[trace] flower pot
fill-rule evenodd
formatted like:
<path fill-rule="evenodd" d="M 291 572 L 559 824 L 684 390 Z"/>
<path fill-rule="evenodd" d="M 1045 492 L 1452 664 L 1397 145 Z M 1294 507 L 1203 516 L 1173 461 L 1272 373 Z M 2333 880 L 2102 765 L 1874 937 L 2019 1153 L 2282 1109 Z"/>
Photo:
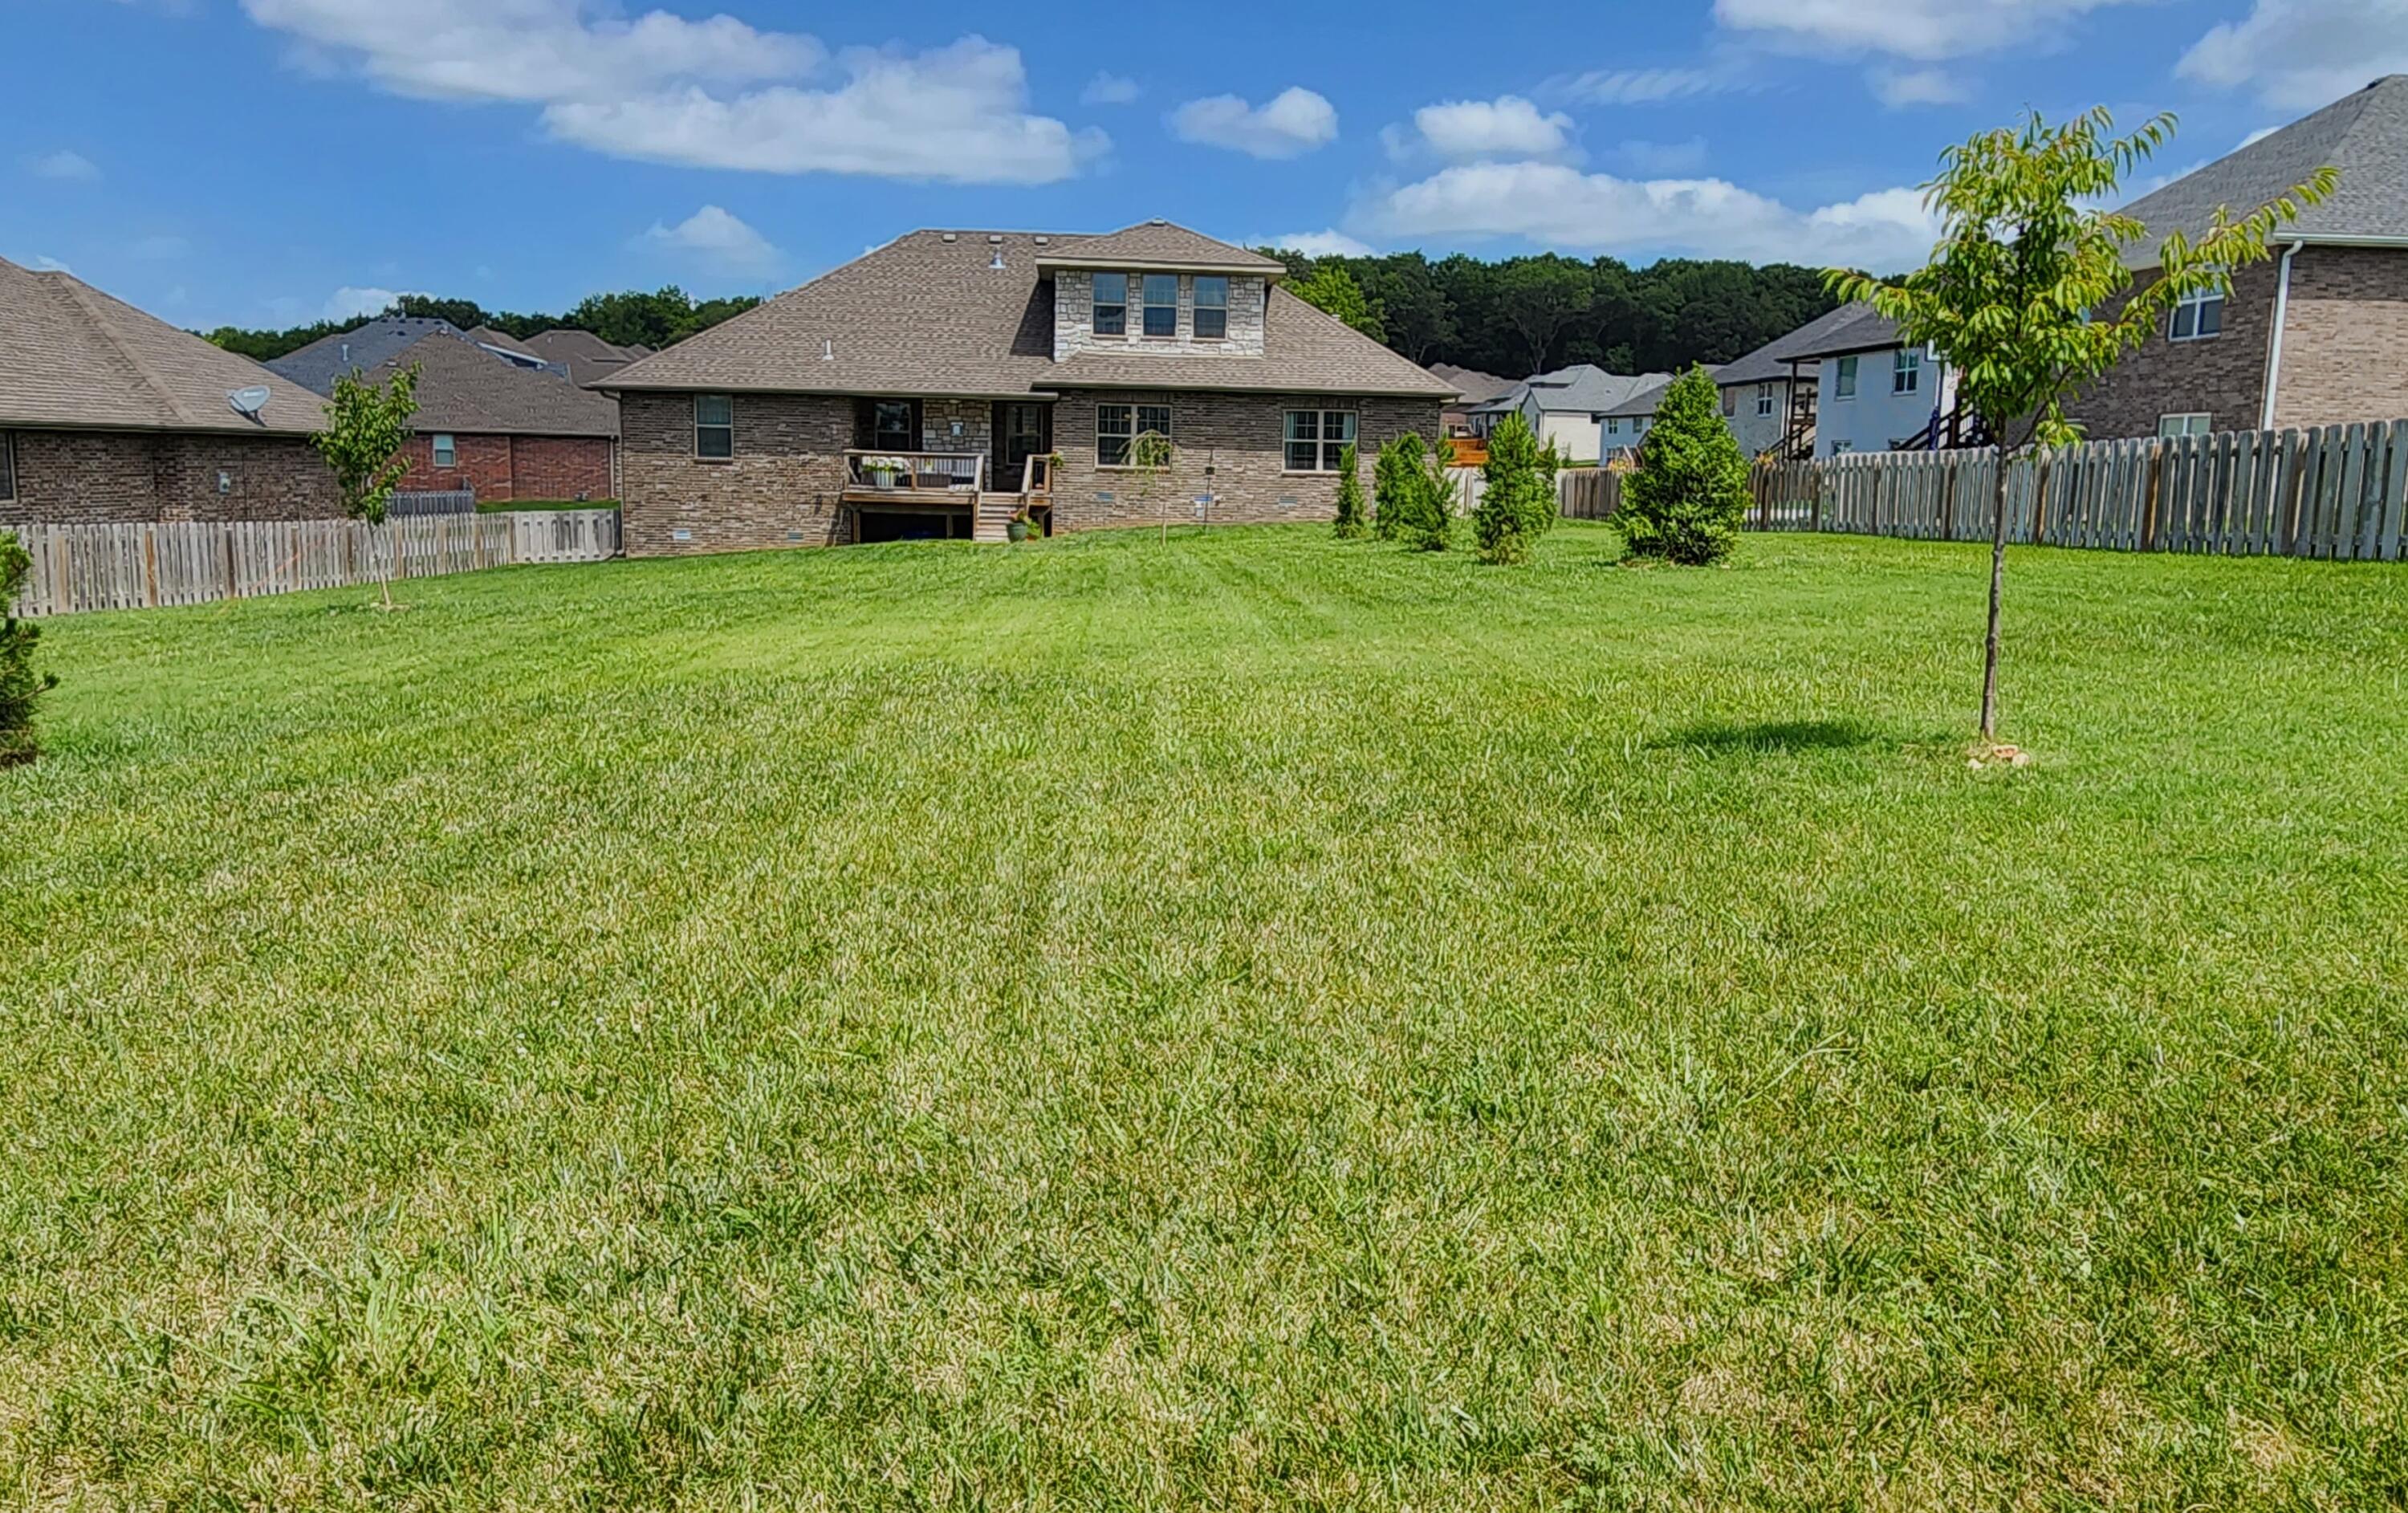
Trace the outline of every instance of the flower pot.
<path fill-rule="evenodd" d="M 873 469 L 868 474 L 873 487 L 882 490 L 890 490 L 895 487 L 897 475 L 893 469 Z"/>
<path fill-rule="evenodd" d="M 1025 541 L 1030 535 L 1030 525 L 1026 521 L 1014 520 L 1008 522 L 1007 535 L 1009 541 L 1016 543 Z"/>

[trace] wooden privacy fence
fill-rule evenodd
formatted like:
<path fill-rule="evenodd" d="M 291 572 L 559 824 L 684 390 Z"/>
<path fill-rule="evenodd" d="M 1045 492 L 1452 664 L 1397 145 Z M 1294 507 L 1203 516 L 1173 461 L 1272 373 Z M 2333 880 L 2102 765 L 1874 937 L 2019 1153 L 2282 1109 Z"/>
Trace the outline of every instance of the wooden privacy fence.
<path fill-rule="evenodd" d="M 620 520 L 614 509 L 396 517 L 380 528 L 347 520 L 13 526 L 34 564 L 16 612 L 29 616 L 196 604 L 379 582 L 390 563 L 396 578 L 418 578 L 521 564 L 601 561 L 620 551 Z"/>
<path fill-rule="evenodd" d="M 2015 461 L 2008 473 L 2008 535 L 2015 542 L 2086 548 L 2399 561 L 2408 515 L 2408 421 L 2270 432 L 2239 432 L 2175 439 L 2098 442 Z M 1988 540 L 1998 464 L 1993 454 L 1960 452 L 1863 454 L 1757 469 L 1749 525 L 1764 530 L 1820 530 L 1938 539 Z"/>

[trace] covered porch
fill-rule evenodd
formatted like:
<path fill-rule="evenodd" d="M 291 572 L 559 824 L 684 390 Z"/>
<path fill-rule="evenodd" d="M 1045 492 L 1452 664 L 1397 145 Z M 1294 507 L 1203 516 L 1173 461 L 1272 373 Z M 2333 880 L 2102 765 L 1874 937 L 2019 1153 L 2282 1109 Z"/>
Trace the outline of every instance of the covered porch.
<path fill-rule="evenodd" d="M 864 398 L 857 403 L 855 446 L 844 451 L 842 501 L 852 518 L 854 542 L 928 538 L 1007 539 L 1011 521 L 1025 512 L 1036 532 L 1050 535 L 1052 513 L 1051 403 L 1029 401 L 974 402 L 945 399 Z"/>

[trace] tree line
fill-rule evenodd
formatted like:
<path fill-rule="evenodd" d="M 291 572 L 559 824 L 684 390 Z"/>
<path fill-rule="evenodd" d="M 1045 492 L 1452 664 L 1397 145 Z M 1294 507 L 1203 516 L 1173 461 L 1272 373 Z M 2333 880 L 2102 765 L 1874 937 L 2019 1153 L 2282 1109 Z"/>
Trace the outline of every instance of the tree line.
<path fill-rule="evenodd" d="M 1419 251 L 1368 257 L 1312 257 L 1266 247 L 1260 250 L 1288 266 L 1292 291 L 1421 364 L 1451 364 L 1512 378 L 1584 362 L 1620 374 L 1678 370 L 1695 363 L 1727 363 L 1835 307 L 1820 270 L 1783 263 L 1758 266 L 1732 260 L 1666 259 L 1638 269 L 1610 256 L 1584 261 L 1551 253 L 1486 262 L 1458 253 L 1433 261 Z"/>
<path fill-rule="evenodd" d="M 481 325 L 520 340 L 550 329 L 584 329 L 615 345 L 661 348 L 719 323 L 761 303 L 759 296 L 743 295 L 697 300 L 672 284 L 652 293 L 634 291 L 590 295 L 561 315 L 488 310 L 473 301 L 418 294 L 401 294 L 380 315 L 441 319 L 466 332 Z M 201 334 L 215 345 L 262 363 L 280 357 L 323 336 L 357 327 L 366 316 L 340 321 L 325 321 L 282 330 L 251 329 L 225 326 Z"/>

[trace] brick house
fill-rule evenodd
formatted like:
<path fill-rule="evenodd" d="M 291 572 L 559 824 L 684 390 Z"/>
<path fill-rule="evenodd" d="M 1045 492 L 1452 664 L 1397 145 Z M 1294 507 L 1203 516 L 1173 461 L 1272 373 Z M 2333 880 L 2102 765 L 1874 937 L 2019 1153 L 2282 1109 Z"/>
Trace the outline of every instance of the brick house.
<path fill-rule="evenodd" d="M 635 556 L 945 535 L 996 539 L 1023 510 L 1040 531 L 1209 520 L 1220 523 L 1330 519 L 1342 448 L 1354 441 L 1367 492 L 1377 447 L 1407 430 L 1435 439 L 1449 384 L 1280 289 L 1281 264 L 1160 221 L 1101 236 L 919 230 L 732 320 L 596 380 L 621 398 L 624 537 Z M 1140 468 L 1148 432 L 1170 442 L 1165 465 Z"/>
<path fill-rule="evenodd" d="M 63 272 L 35 272 L 0 260 L 0 524 L 261 520 L 332 515 L 340 512 L 334 478 L 308 438 L 323 425 L 321 399 L 251 362 L 110 297 Z"/>
<path fill-rule="evenodd" d="M 2284 193 L 2326 164 L 2341 171 L 2334 194 L 2274 235 L 2275 259 L 2240 270 L 2228 294 L 2188 302 L 2172 312 L 2159 331 L 2068 408 L 2098 438 L 2300 427 L 2408 417 L 2408 74 L 2385 78 L 2124 207 L 2147 229 L 2132 251 L 2143 260 L 2175 229 L 2196 236 L 2221 205 L 2242 213 Z M 2147 280 L 2154 264 L 2137 269 Z"/>
<path fill-rule="evenodd" d="M 564 364 L 552 364 L 530 352 L 521 356 L 439 320 L 384 317 L 311 343 L 268 366 L 322 393 L 331 393 L 337 378 L 355 370 L 379 384 L 413 364 L 420 369 L 414 435 L 403 450 L 410 468 L 399 487 L 409 492 L 473 491 L 480 500 L 603 500 L 615 497 L 616 402 L 571 383 Z"/>

